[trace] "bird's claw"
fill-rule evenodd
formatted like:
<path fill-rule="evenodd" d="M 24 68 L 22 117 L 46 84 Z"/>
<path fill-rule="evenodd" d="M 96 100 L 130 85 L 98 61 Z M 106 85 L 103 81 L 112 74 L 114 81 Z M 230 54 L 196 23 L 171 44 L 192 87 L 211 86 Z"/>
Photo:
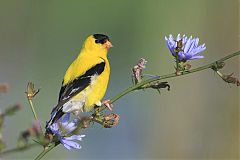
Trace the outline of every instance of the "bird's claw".
<path fill-rule="evenodd" d="M 110 100 L 106 100 L 101 103 L 103 104 L 111 111 L 113 111 L 112 106 L 111 108 L 112 104 L 111 105 Z"/>

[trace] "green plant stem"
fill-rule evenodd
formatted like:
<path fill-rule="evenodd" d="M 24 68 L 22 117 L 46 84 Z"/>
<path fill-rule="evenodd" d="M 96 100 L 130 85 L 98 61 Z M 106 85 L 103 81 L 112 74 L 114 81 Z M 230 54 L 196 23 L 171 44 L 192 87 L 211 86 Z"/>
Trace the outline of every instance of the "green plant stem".
<path fill-rule="evenodd" d="M 136 90 L 149 83 L 159 81 L 165 79 L 171 78 L 173 77 L 177 77 L 185 75 L 196 72 L 205 70 L 210 68 L 217 63 L 225 61 L 233 57 L 240 55 L 240 51 L 233 53 L 222 58 L 209 64 L 193 69 L 190 70 L 186 72 L 182 72 L 182 74 L 180 75 L 176 75 L 176 73 L 173 73 L 161 76 L 158 78 L 151 78 L 143 81 L 137 84 L 126 89 L 111 99 L 110 103 L 113 103 L 130 92 Z M 97 111 L 99 111 L 99 112 L 105 109 L 107 107 L 104 105 L 100 107 L 99 107 Z"/>
<path fill-rule="evenodd" d="M 36 120 L 38 121 L 38 117 L 36 113 L 35 109 L 33 105 L 33 103 L 31 99 L 28 99 L 28 101 L 30 106 L 35 119 Z"/>
<path fill-rule="evenodd" d="M 33 160 L 40 160 L 43 156 L 44 158 L 45 153 L 46 154 L 59 144 L 58 142 L 56 145 L 52 143 L 51 142 L 50 146 L 44 148 L 44 150 Z"/>
<path fill-rule="evenodd" d="M 178 72 L 180 70 L 179 67 L 179 60 L 178 51 L 176 54 L 176 71 Z"/>
<path fill-rule="evenodd" d="M 36 121 L 40 123 L 36 112 L 32 101 L 31 99 L 28 99 L 29 104 L 31 108 L 33 114 Z M 43 131 L 41 125 L 40 126 L 40 130 L 42 135 L 43 135 Z"/>

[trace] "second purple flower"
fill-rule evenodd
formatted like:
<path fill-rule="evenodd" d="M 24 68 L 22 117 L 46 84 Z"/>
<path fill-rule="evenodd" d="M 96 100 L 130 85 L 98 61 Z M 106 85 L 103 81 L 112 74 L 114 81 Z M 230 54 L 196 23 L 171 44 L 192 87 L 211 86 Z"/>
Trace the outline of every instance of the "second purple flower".
<path fill-rule="evenodd" d="M 182 62 L 189 60 L 204 58 L 204 56 L 200 56 L 199 54 L 206 49 L 206 48 L 205 44 L 199 45 L 198 47 L 199 39 L 200 38 L 193 38 L 191 35 L 188 39 L 188 37 L 184 35 L 182 37 L 179 33 L 176 39 L 170 34 L 169 37 L 165 37 L 166 42 L 169 49 L 174 57 L 176 57 L 178 56 L 179 61 L 184 61 Z"/>

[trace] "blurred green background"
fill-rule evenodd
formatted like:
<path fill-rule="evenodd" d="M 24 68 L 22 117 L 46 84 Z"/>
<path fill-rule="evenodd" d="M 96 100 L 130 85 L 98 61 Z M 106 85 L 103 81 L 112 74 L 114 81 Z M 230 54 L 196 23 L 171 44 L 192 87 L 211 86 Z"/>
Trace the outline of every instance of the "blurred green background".
<path fill-rule="evenodd" d="M 170 34 L 176 35 L 180 33 L 200 37 L 200 43 L 206 43 L 207 49 L 202 53 L 206 58 L 191 62 L 194 67 L 206 64 L 240 49 L 239 16 L 239 0 L 142 0 L 64 0 L 0 0 L 0 82 L 8 82 L 11 88 L 9 93 L 0 97 L 1 110 L 16 102 L 24 104 L 24 109 L 15 116 L 7 119 L 3 135 L 9 148 L 14 147 L 19 133 L 31 125 L 33 118 L 24 93 L 28 81 L 33 81 L 41 90 L 34 102 L 43 125 L 48 120 L 51 109 L 56 103 L 63 75 L 68 66 L 79 53 L 82 43 L 88 35 L 95 33 L 103 33 L 109 35 L 114 46 L 110 51 L 109 56 L 111 67 L 111 73 L 110 82 L 105 99 L 109 99 L 131 84 L 130 70 L 142 56 L 148 61 L 145 73 L 163 75 L 174 71 L 173 60 L 164 41 L 164 36 Z M 70 151 L 60 146 L 49 153 L 44 159 L 166 159 L 239 159 L 239 89 L 234 85 L 224 83 L 219 77 L 210 70 L 189 75 L 167 80 L 171 85 L 171 91 L 162 91 L 160 95 L 154 90 L 150 90 L 134 92 L 114 103 L 115 110 L 121 117 L 120 124 L 112 129 L 104 129 L 96 125 L 83 132 L 87 135 L 81 144 L 83 149 Z M 33 159 L 43 148 L 37 147 L 30 150 L 5 156 L 4 159 Z M 227 73 L 233 73 L 239 77 L 239 57 L 229 60 L 223 71 Z"/>

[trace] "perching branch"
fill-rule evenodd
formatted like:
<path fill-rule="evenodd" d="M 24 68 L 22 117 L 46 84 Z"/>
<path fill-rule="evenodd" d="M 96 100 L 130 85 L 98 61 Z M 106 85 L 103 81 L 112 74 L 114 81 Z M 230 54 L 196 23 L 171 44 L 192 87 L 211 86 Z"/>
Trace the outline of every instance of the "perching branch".
<path fill-rule="evenodd" d="M 185 75 L 196 72 L 201 71 L 208 69 L 211 69 L 222 62 L 223 62 L 229 59 L 240 55 L 240 51 L 233 53 L 222 58 L 209 64 L 193 69 L 189 70 L 186 72 L 181 72 L 180 76 L 175 73 L 165 75 L 161 76 L 158 77 L 160 78 L 151 78 L 141 82 L 137 84 L 126 89 L 111 99 L 110 103 L 113 103 L 122 97 L 131 92 L 135 90 L 141 89 L 141 87 L 147 84 L 158 81 L 165 79 L 176 77 L 182 76 Z M 107 107 L 103 105 L 96 110 L 99 112 L 103 111 L 103 110 Z"/>
<path fill-rule="evenodd" d="M 33 160 L 39 160 L 46 154 L 54 148 L 59 144 L 61 144 L 59 142 L 54 144 L 52 142 L 49 146 L 44 148 L 44 150 Z"/>

